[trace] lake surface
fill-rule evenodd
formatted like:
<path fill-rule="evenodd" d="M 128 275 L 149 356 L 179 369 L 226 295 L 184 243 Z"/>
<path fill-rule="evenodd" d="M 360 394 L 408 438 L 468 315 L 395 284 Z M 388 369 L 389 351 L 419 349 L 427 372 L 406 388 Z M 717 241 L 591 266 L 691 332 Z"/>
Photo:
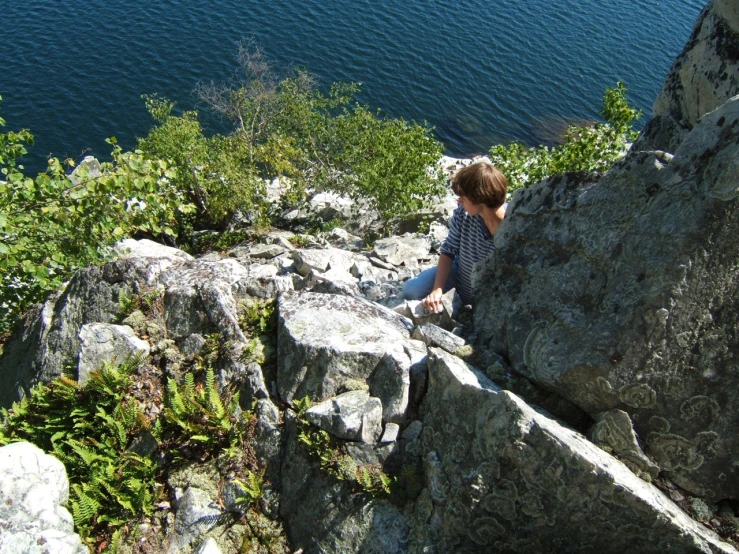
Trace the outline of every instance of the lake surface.
<path fill-rule="evenodd" d="M 184 110 L 197 106 L 191 91 L 199 81 L 223 82 L 233 75 L 237 41 L 254 36 L 277 70 L 294 63 L 314 74 L 325 91 L 333 81 L 362 82 L 360 101 L 391 115 L 430 123 L 450 155 L 464 156 L 485 152 L 494 144 L 518 139 L 530 144 L 552 141 L 564 121 L 598 118 L 603 90 L 622 79 L 629 90 L 629 101 L 648 114 L 672 62 L 683 47 L 704 3 L 696 0 L 558 0 L 460 1 L 436 0 L 272 1 L 234 0 L 130 0 L 126 2 L 55 0 L 4 0 L 2 8 L 3 38 L 0 42 L 0 114 L 8 121 L 5 130 L 31 129 L 37 142 L 26 162 L 28 170 L 42 170 L 47 155 L 78 157 L 87 152 L 106 158 L 111 150 L 104 138 L 115 135 L 126 150 L 153 125 L 139 96 L 156 93 L 177 101 Z"/>

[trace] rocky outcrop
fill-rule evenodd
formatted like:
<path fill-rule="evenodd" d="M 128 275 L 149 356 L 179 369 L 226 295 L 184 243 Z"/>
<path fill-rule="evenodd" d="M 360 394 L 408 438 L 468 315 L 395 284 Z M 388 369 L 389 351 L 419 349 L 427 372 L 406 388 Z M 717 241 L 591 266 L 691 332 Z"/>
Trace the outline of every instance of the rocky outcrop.
<path fill-rule="evenodd" d="M 739 305 L 737 274 L 739 216 L 739 95 L 695 121 L 672 158 L 656 153 L 632 151 L 599 181 L 575 175 L 559 176 L 517 192 L 496 238 L 497 251 L 478 275 L 480 298 L 474 315 L 481 345 L 502 355 L 518 373 L 570 401 L 594 416 L 616 408 L 627 413 L 655 463 L 682 487 L 707 499 L 739 498 L 739 447 L 734 440 L 739 402 L 736 391 L 739 344 L 736 322 Z M 735 21 L 736 4 L 717 0 L 703 13 L 697 29 Z M 723 82 L 736 83 L 737 69 L 724 64 L 732 79 L 719 79 L 715 90 L 727 92 Z M 708 43 L 715 45 L 722 40 L 714 31 Z M 711 108 L 719 97 L 702 106 Z"/>
<path fill-rule="evenodd" d="M 339 295 L 306 293 L 281 296 L 279 301 L 278 360 L 277 387 L 282 400 L 288 403 L 307 396 L 315 401 L 327 399 L 341 392 L 343 387 L 366 387 L 370 394 L 381 401 L 383 420 L 397 423 L 404 421 L 411 387 L 411 376 L 425 360 L 426 345 L 410 338 L 413 323 L 394 312 L 365 300 Z"/>
<path fill-rule="evenodd" d="M 733 96 L 739 93 L 739 8 L 734 0 L 713 0 L 703 10 L 683 51 L 674 62 L 663 87 L 654 104 L 652 118 L 635 144 L 634 150 L 656 150 L 674 152 L 703 115 L 716 109 Z"/>
<path fill-rule="evenodd" d="M 628 468 L 544 412 L 533 409 L 512 393 L 500 389 L 478 371 L 440 349 L 430 349 L 429 390 L 424 401 L 426 415 L 421 436 L 421 450 L 427 485 L 414 507 L 410 520 L 410 552 L 508 552 L 527 553 L 556 552 L 644 552 L 734 552 L 713 534 L 684 515 L 669 498 L 634 475 Z"/>
<path fill-rule="evenodd" d="M 656 105 L 657 115 L 629 154 L 605 176 L 563 175 L 516 192 L 497 234 L 495 255 L 478 268 L 474 334 L 470 335 L 469 312 L 453 292 L 444 296 L 442 314 L 428 314 L 418 302 L 404 302 L 399 296 L 403 280 L 436 262 L 434 221 L 443 211 L 430 211 L 396 223 L 399 229 L 431 223 L 430 235 L 385 238 L 367 252 L 361 239 L 340 229 L 307 240 L 278 230 L 224 252 L 195 257 L 148 241 L 125 241 L 113 262 L 76 273 L 62 292 L 28 315 L 5 346 L 0 361 L 0 405 L 8 406 L 35 385 L 76 367 L 80 378 L 101 363 L 117 363 L 136 352 L 149 357 L 135 391 L 156 387 L 155 375 L 182 378 L 198 357 L 214 366 L 218 385 L 241 393 L 241 410 L 253 412 L 252 446 L 235 465 L 223 458 L 192 461 L 167 476 L 168 501 L 159 502 L 153 525 L 139 527 L 148 548 L 181 554 L 257 550 L 255 529 L 277 529 L 280 550 L 288 550 L 282 524 L 295 551 L 312 553 L 582 552 L 737 553 L 709 527 L 736 541 L 739 535 L 713 517 L 705 502 L 739 498 L 739 447 L 733 440 L 739 419 L 738 366 L 739 260 L 739 96 L 728 99 L 736 85 L 736 4 L 715 0 L 706 10 Z M 277 299 L 276 356 L 267 361 L 270 342 L 249 329 L 243 314 L 258 299 Z M 243 512 L 244 487 L 237 475 L 246 458 L 267 478 L 258 510 Z M 314 198 L 313 211 L 324 217 L 345 217 L 348 203 L 323 196 Z M 27 511 L 39 522 L 69 523 L 59 506 L 65 495 L 53 493 L 50 512 Z M 396 477 L 389 497 L 370 481 L 382 471 Z M 676 505 L 690 495 L 704 526 Z M 42 545 L 32 524 L 23 520 L 20 537 Z M 146 414 L 161 413 L 161 394 L 151 395 Z M 145 456 L 152 452 L 141 436 L 131 448 Z M 8 536 L 5 520 L 0 521 L 0 546 Z M 696 74 L 719 80 L 712 86 L 697 81 Z M 77 548 L 73 538 L 65 536 L 63 548 Z M 302 214 L 284 214 L 297 226 Z M 58 466 L 46 472 L 57 482 Z"/>
<path fill-rule="evenodd" d="M 32 554 L 88 554 L 89 550 L 82 543 L 78 535 L 74 533 L 72 516 L 65 506 L 69 496 L 69 484 L 63 463 L 29 443 L 17 442 L 0 448 L 0 552 Z"/>
<path fill-rule="evenodd" d="M 497 250 L 479 277 L 481 295 L 474 315 L 481 344 L 504 355 L 514 370 L 594 415 L 616 408 L 627 412 L 654 461 L 684 488 L 712 500 L 739 497 L 739 475 L 732 469 L 739 460 L 739 447 L 733 439 L 738 420 L 739 395 L 734 394 L 739 340 L 735 319 L 739 309 L 736 261 L 739 257 L 739 96 L 703 118 L 666 166 L 649 153 L 631 153 L 596 184 L 576 176 L 557 177 L 515 194 L 508 216 L 496 236 Z"/>

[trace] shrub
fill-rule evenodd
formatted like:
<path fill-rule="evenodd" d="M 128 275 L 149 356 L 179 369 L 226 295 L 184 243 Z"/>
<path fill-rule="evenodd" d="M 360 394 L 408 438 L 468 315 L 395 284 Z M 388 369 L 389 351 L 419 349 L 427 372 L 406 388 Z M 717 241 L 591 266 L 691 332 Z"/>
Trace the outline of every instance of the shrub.
<path fill-rule="evenodd" d="M 176 172 L 175 182 L 185 196 L 198 206 L 201 226 L 223 226 L 235 212 L 248 213 L 254 223 L 262 222 L 265 211 L 265 180 L 278 177 L 285 187 L 283 199 L 290 205 L 303 201 L 307 190 L 330 190 L 366 200 L 387 220 L 396 215 L 419 209 L 444 190 L 441 172 L 428 171 L 438 163 L 442 151 L 441 144 L 433 138 L 429 127 L 400 119 L 391 119 L 353 101 L 360 88 L 357 84 L 333 83 L 327 95 L 317 90 L 313 77 L 303 70 L 294 69 L 283 78 L 277 78 L 258 48 L 247 42 L 239 48 L 240 80 L 221 85 L 213 83 L 199 85 L 196 92 L 200 100 L 233 123 L 234 131 L 227 136 L 204 137 L 195 112 L 187 112 L 179 116 L 170 115 L 175 103 L 154 97 L 146 97 L 149 112 L 160 122 L 138 146 L 150 156 L 169 160 Z"/>
<path fill-rule="evenodd" d="M 181 201 L 169 180 L 170 174 L 165 163 L 152 158 L 145 158 L 141 152 L 123 152 L 113 138 L 108 141 L 113 147 L 112 162 L 101 164 L 101 175 L 93 175 L 85 168 L 80 168 L 73 181 L 65 172 L 65 168 L 74 166 L 74 160 L 49 159 L 47 171 L 34 178 L 25 175 L 17 160 L 28 152 L 26 147 L 33 144 L 33 135 L 25 130 L 0 134 L 0 332 L 9 329 L 25 309 L 32 304 L 44 300 L 48 293 L 59 288 L 74 270 L 99 262 L 109 256 L 112 243 L 135 233 L 146 233 L 152 235 L 174 235 L 173 224 L 177 213 L 190 213 L 192 206 Z M 0 117 L 0 127 L 6 123 Z"/>
<path fill-rule="evenodd" d="M 490 152 L 491 160 L 507 177 L 510 185 L 509 193 L 528 184 L 543 180 L 550 176 L 568 172 L 605 172 L 616 160 L 624 155 L 628 143 L 636 139 L 637 134 L 632 127 L 632 123 L 640 117 L 642 113 L 629 106 L 626 100 L 626 89 L 622 82 L 618 82 L 615 88 L 606 89 L 603 98 L 603 106 L 601 114 L 607 122 L 588 126 L 572 126 L 568 127 L 562 144 L 552 147 L 541 146 L 534 148 L 528 148 L 523 144 L 515 142 L 507 146 L 499 145 L 493 146 Z"/>

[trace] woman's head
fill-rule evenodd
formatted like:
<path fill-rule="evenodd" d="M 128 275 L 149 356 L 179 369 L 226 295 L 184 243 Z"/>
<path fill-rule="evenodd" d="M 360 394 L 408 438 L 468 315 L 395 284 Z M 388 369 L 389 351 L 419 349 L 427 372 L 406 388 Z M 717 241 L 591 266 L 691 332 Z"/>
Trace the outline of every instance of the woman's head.
<path fill-rule="evenodd" d="M 496 209 L 505 203 L 508 185 L 506 177 L 490 162 L 480 161 L 469 165 L 459 170 L 452 176 L 451 183 L 454 193 L 459 196 L 464 196 L 475 204 L 482 204 L 491 208 Z"/>

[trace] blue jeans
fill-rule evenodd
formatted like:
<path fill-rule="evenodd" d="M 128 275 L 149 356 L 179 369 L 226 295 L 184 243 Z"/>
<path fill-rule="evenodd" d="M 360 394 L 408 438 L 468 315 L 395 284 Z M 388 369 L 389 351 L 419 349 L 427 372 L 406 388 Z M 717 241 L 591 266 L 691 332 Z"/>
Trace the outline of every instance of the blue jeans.
<path fill-rule="evenodd" d="M 432 291 L 436 275 L 437 268 L 433 267 L 422 272 L 405 282 L 402 291 L 403 298 L 407 300 L 422 300 Z M 456 258 L 453 263 L 448 277 L 443 289 L 444 293 L 456 286 L 458 267 Z"/>

